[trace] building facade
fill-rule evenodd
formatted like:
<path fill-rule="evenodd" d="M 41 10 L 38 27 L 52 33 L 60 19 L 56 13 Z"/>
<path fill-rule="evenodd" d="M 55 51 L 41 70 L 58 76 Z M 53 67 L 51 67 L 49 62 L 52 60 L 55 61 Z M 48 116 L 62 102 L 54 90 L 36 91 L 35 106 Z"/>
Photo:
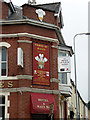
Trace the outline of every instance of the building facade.
<path fill-rule="evenodd" d="M 61 4 L 60 2 L 41 5 L 37 5 L 25 4 L 20 7 L 18 6 L 14 6 L 12 2 L 7 2 L 0 0 L 0 4 L 2 11 L 2 15 L 0 19 L 0 28 L 1 32 L 0 37 L 0 105 L 0 117 L 2 120 L 5 118 L 20 118 L 33 120 L 37 118 L 37 120 L 50 120 L 52 116 L 54 120 L 56 119 L 63 118 L 67 119 L 67 98 L 71 96 L 72 93 L 70 84 L 67 84 L 70 79 L 70 74 L 67 75 L 65 72 L 64 76 L 62 72 L 61 75 L 58 71 L 58 57 L 60 53 L 62 56 L 64 51 L 65 56 L 72 56 L 73 52 L 71 47 L 67 46 L 64 41 L 63 37 L 61 33 L 61 29 L 63 28 L 63 21 L 62 17 Z"/>
<path fill-rule="evenodd" d="M 68 100 L 68 118 L 76 118 L 76 98 L 75 85 L 73 81 L 71 79 L 72 91 L 72 95 Z M 87 105 L 82 98 L 78 90 L 77 92 L 78 106 L 78 115 L 79 119 L 88 119 L 88 110 Z"/>
<path fill-rule="evenodd" d="M 62 71 L 58 71 L 58 76 L 59 84 L 59 88 L 60 94 L 59 99 L 60 103 L 59 101 L 60 105 L 60 118 L 64 118 L 67 119 L 68 117 L 68 101 L 67 101 L 70 96 L 71 98 L 72 94 L 72 89 L 70 80 L 71 78 L 71 71 L 69 72 Z M 63 60 L 62 58 L 67 58 L 72 56 L 73 52 L 71 47 L 70 46 L 62 45 L 60 44 L 58 48 L 58 57 L 62 59 Z M 59 67 L 59 62 L 60 62 L 58 59 L 58 69 Z M 66 62 L 65 63 L 66 65 Z"/>

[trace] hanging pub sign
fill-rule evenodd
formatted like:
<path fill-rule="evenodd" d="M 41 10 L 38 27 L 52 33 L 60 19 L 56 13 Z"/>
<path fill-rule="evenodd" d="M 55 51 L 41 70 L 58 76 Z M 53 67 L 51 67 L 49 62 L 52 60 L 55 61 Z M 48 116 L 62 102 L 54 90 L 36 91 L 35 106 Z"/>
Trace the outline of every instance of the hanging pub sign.
<path fill-rule="evenodd" d="M 49 64 L 49 45 L 40 44 L 36 43 L 33 43 L 33 84 L 44 85 L 50 85 L 50 79 Z"/>
<path fill-rule="evenodd" d="M 58 72 L 67 72 L 67 73 L 71 72 L 70 59 L 70 57 L 68 56 L 60 56 L 58 59 Z"/>

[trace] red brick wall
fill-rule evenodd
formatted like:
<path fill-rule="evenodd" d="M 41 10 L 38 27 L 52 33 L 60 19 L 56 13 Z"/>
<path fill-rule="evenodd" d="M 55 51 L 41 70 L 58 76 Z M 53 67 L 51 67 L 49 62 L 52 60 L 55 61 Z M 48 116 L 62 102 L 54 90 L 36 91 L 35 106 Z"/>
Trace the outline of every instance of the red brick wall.
<path fill-rule="evenodd" d="M 32 44 L 26 43 L 18 43 L 19 47 L 22 48 L 23 51 L 24 63 L 23 62 L 24 66 L 23 69 L 19 68 L 18 69 L 18 74 L 21 74 L 32 75 Z M 24 40 L 25 40 L 25 39 L 24 38 Z"/>
<path fill-rule="evenodd" d="M 57 61 L 58 52 L 56 48 L 52 48 L 51 51 L 51 61 L 53 61 L 49 64 L 51 64 L 51 74 L 52 78 L 58 78 L 58 74 L 57 70 L 58 66 L 57 67 L 58 62 L 57 64 L 58 59 Z"/>
<path fill-rule="evenodd" d="M 30 118 L 30 93 L 26 92 L 20 93 L 21 92 L 16 93 L 18 92 L 14 92 L 10 94 L 9 98 L 10 102 L 10 106 L 8 111 L 9 111 L 10 118 Z"/>
<path fill-rule="evenodd" d="M 0 0 L 0 15 L 1 13 L 0 17 L 0 21 L 1 19 L 5 20 L 8 16 L 9 7 L 8 6 L 5 2 L 1 2 Z"/>
<path fill-rule="evenodd" d="M 51 45 L 58 45 L 56 44 L 39 40 L 31 39 L 26 37 L 22 37 L 20 38 L 5 38 L 4 37 L 3 42 L 8 42 L 11 46 L 12 47 L 8 48 L 8 76 L 12 76 L 14 74 L 15 76 L 20 74 L 21 75 L 32 75 L 32 44 L 26 43 L 18 43 L 17 40 L 23 40 L 36 41 L 40 43 L 46 44 L 50 44 L 50 77 L 53 78 L 57 78 L 57 49 L 51 47 Z M 22 94 L 19 92 L 11 92 L 9 97 L 10 103 L 10 107 L 8 109 L 8 113 L 9 111 L 10 118 L 31 118 L 30 109 L 30 93 L 28 92 L 22 92 Z M 50 83 L 50 86 L 44 86 L 32 85 L 32 80 L 21 79 L 19 80 L 10 80 L 4 81 L 4 88 L 10 88 L 8 82 L 11 82 L 13 84 L 12 88 L 29 87 L 33 86 L 31 87 L 34 88 L 45 89 L 58 90 L 58 83 Z M 20 47 L 23 49 L 24 55 L 24 68 L 22 69 L 18 68 L 17 63 L 17 48 Z M 54 115 L 55 118 L 58 118 L 59 116 L 59 99 L 58 95 L 54 95 L 54 97 L 56 105 L 57 112 Z"/>
<path fill-rule="evenodd" d="M 57 80 L 58 76 L 57 65 L 58 49 L 54 48 L 51 47 L 53 44 L 53 46 L 57 46 L 57 43 L 48 42 L 29 38 L 30 37 L 15 37 L 17 38 L 11 37 L 13 38 L 3 38 L 2 41 L 5 42 L 9 43 L 11 46 L 12 47 L 8 48 L 8 76 L 25 75 L 31 75 L 32 77 L 32 44 L 30 43 L 18 43 L 18 40 L 25 40 L 37 42 L 50 45 L 50 74 L 50 78 L 56 78 Z M 9 114 L 10 114 L 10 118 L 31 118 L 30 113 L 30 93 L 28 92 L 23 92 L 22 94 L 19 92 L 11 92 L 9 98 L 10 102 L 10 106 L 8 110 Z M 23 24 L 20 25 L 8 25 L 2 26 L 2 32 L 3 34 L 20 33 L 27 33 L 34 34 L 47 37 L 54 38 L 58 39 L 54 30 L 46 29 L 48 28 L 38 27 L 33 25 Z M 32 81 L 33 80 L 22 79 L 18 79 L 20 80 L 9 80 L 3 81 L 4 83 L 4 88 L 11 88 L 8 86 L 8 82 L 12 81 L 13 86 L 11 87 L 13 88 L 28 87 L 28 88 L 32 86 L 32 88 L 46 89 L 53 90 L 58 90 L 58 83 L 52 82 L 51 81 L 50 86 L 45 86 L 32 85 Z M 17 48 L 20 47 L 21 47 L 24 53 L 24 65 L 23 69 L 19 68 L 17 65 Z M 36 20 L 38 20 L 37 14 L 35 12 L 36 8 L 32 8 L 30 7 L 24 6 L 23 11 L 24 11 L 24 15 Z M 44 22 L 55 24 L 55 22 L 54 13 L 52 12 L 46 11 L 46 15 L 44 18 Z M 55 118 L 58 118 L 59 116 L 59 97 L 58 95 L 54 95 L 57 111 L 55 114 Z M 6 4 L 4 6 L 7 8 L 4 12 L 3 10 L 3 18 L 7 18 L 6 17 L 8 14 L 8 8 L 6 5 Z"/>
<path fill-rule="evenodd" d="M 18 46 L 17 39 L 19 38 L 5 38 L 1 40 L 4 42 L 6 42 L 10 44 L 11 46 L 12 47 L 8 48 L 8 54 L 7 52 L 8 56 L 8 70 L 7 73 L 8 71 L 8 76 L 12 76 L 13 74 L 16 75 L 18 71 L 17 70 L 17 50 Z"/>
<path fill-rule="evenodd" d="M 14 93 L 10 93 L 10 95 L 8 99 L 10 100 L 10 107 L 8 109 L 8 113 L 9 111 L 10 118 L 31 118 L 31 103 L 30 96 L 30 92 L 25 92 L 19 93 L 21 92 L 16 93 L 18 92 L 12 92 Z M 58 95 L 54 95 L 55 102 L 56 106 L 56 110 L 57 110 L 54 114 L 54 118 L 58 120 L 59 116 L 59 111 L 58 110 L 59 108 L 58 103 L 59 99 L 58 101 Z"/>
<path fill-rule="evenodd" d="M 39 40 L 32 39 L 24 37 L 20 37 L 22 38 L 5 38 L 4 37 L 3 42 L 8 42 L 11 46 L 12 47 L 8 48 L 8 76 L 24 75 L 31 75 L 32 77 L 32 66 L 33 68 L 32 64 L 33 66 L 32 61 L 32 43 L 18 43 L 18 40 L 27 40 L 37 42 L 44 44 L 49 44 L 50 46 L 50 74 L 50 78 L 54 78 L 58 79 L 57 64 L 57 60 L 58 50 L 56 48 L 52 48 L 51 46 L 54 45 L 49 42 L 47 42 Z M 24 62 L 24 66 L 22 70 L 20 66 L 19 68 L 17 65 L 17 49 L 18 47 L 22 48 L 23 52 L 24 56 L 23 54 Z M 52 83 L 51 83 L 49 88 L 49 86 L 47 87 L 41 86 L 43 87 L 39 86 L 33 85 L 33 87 L 41 88 L 50 89 L 56 89 L 57 91 L 58 87 L 58 83 Z M 29 82 L 29 85 L 30 86 L 27 86 L 28 84 L 26 84 L 25 83 L 26 80 L 22 80 L 19 82 L 19 86 L 17 86 L 18 87 L 24 87 L 24 86 L 25 85 L 25 87 L 29 87 L 32 85 L 32 82 Z M 23 83 L 24 81 L 24 84 L 22 84 L 20 83 Z M 16 84 L 15 86 L 16 88 Z"/>
<path fill-rule="evenodd" d="M 8 109 L 8 113 L 10 114 L 10 118 L 17 118 L 18 114 L 18 93 L 13 93 L 15 92 L 11 93 L 10 94 L 10 95 L 8 99 L 10 100 L 10 107 Z M 14 99 L 13 100 L 13 98 L 14 98 Z"/>
<path fill-rule="evenodd" d="M 20 24 L 22 25 L 6 25 L 2 27 L 2 33 L 5 34 L 19 33 L 27 33 L 34 34 L 47 37 L 56 38 L 57 38 L 55 31 L 56 30 L 47 29 L 42 27 L 32 26 L 34 25 L 30 25 L 26 24 L 28 25 L 24 24 Z M 17 28 L 18 28 L 18 29 L 17 30 Z"/>
<path fill-rule="evenodd" d="M 38 15 L 36 13 L 36 9 L 37 9 L 39 8 L 35 8 L 33 7 L 28 5 L 24 5 L 23 8 L 23 15 L 26 16 L 28 17 L 26 18 L 35 19 L 33 20 L 38 20 L 39 22 Z M 54 17 L 54 12 L 51 12 L 43 9 L 43 12 L 44 10 L 46 14 L 43 18 L 43 22 L 54 24 L 57 24 L 57 20 L 55 16 Z"/>

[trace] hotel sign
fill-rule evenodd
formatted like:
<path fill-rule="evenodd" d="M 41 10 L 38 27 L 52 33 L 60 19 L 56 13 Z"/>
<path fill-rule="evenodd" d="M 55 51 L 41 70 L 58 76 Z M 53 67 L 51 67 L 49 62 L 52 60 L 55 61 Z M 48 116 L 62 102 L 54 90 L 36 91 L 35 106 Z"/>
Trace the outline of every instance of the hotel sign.
<path fill-rule="evenodd" d="M 56 112 L 56 106 L 55 106 L 54 96 L 52 94 L 43 94 L 43 93 L 31 93 L 31 101 L 32 103 L 31 103 L 31 113 L 48 113 L 49 114 L 50 113 L 50 104 L 53 103 L 53 107 L 52 107 L 53 111 L 52 112 Z M 52 106 L 52 105 L 51 106 Z"/>
<path fill-rule="evenodd" d="M 45 109 L 49 109 L 49 105 L 46 104 L 49 102 L 48 99 L 38 99 L 38 101 L 37 99 L 38 103 L 42 102 L 42 104 L 37 104 L 37 108 L 40 108 L 43 109 L 41 108 Z"/>
<path fill-rule="evenodd" d="M 36 43 L 33 43 L 33 84 L 44 85 L 50 85 L 50 73 L 49 70 L 50 72 L 49 67 L 49 45 L 40 44 Z"/>

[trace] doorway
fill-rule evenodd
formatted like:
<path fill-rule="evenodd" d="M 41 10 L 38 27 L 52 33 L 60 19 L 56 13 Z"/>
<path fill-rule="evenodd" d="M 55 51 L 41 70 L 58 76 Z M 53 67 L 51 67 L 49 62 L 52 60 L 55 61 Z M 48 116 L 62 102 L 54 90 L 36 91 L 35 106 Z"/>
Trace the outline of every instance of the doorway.
<path fill-rule="evenodd" d="M 32 115 L 32 120 L 51 120 L 51 116 L 50 116 L 47 114 L 32 114 L 31 117 Z"/>

